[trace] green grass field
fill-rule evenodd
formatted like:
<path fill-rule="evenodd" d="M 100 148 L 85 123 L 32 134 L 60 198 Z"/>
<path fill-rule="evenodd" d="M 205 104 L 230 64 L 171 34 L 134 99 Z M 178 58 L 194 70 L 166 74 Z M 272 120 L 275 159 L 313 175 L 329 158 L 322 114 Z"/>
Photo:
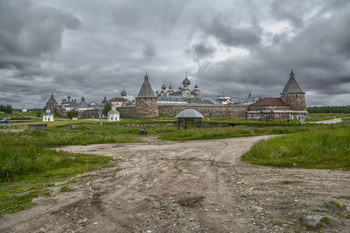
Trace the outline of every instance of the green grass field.
<path fill-rule="evenodd" d="M 255 136 L 264 135 L 283 134 L 287 134 L 297 132 L 311 130 L 307 127 L 280 127 L 276 126 L 272 127 L 255 127 L 239 126 L 234 127 L 207 128 L 200 129 L 196 128 L 190 128 L 186 130 L 183 130 L 166 133 L 161 133 L 159 136 L 160 139 L 167 140 L 174 140 L 178 141 L 187 140 L 200 140 L 217 139 L 239 137 Z"/>
<path fill-rule="evenodd" d="M 339 118 L 350 117 L 350 114 L 348 113 L 308 113 L 309 117 L 311 117 L 311 119 L 307 119 L 306 122 L 320 121 L 333 119 L 335 117 Z"/>
<path fill-rule="evenodd" d="M 49 195 L 48 189 L 53 182 L 85 172 L 94 169 L 111 166 L 112 157 L 81 154 L 76 154 L 49 149 L 53 147 L 67 145 L 83 145 L 97 143 L 111 143 L 134 142 L 139 140 L 138 129 L 123 128 L 110 126 L 106 125 L 102 126 L 96 125 L 79 125 L 72 128 L 50 128 L 44 131 L 26 131 L 18 133 L 0 133 L 0 216 L 28 208 L 32 206 L 31 200 L 39 195 Z"/>
<path fill-rule="evenodd" d="M 261 141 L 254 145 L 249 152 L 242 156 L 242 160 L 254 164 L 281 167 L 317 168 L 326 169 L 339 169 L 350 170 L 350 128 L 348 124 L 342 126 L 330 126 L 310 131 L 292 134 L 267 140 Z"/>

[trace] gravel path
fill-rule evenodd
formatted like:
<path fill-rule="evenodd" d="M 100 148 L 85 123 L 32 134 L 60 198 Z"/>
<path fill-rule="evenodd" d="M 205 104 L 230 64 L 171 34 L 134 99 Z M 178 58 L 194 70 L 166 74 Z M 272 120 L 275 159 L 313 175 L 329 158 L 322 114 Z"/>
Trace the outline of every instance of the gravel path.
<path fill-rule="evenodd" d="M 83 146 L 69 146 L 61 149 L 74 152 L 101 154 L 112 156 L 118 160 L 118 166 L 99 170 L 78 176 L 79 182 L 67 184 L 75 191 L 59 194 L 59 187 L 52 188 L 50 197 L 41 197 L 35 200 L 38 205 L 31 209 L 5 216 L 0 219 L 0 232 L 207 232 L 304 232 L 308 231 L 299 218 L 310 214 L 331 215 L 341 220 L 345 225 L 335 227 L 331 226 L 322 229 L 323 232 L 349 232 L 350 220 L 344 216 L 350 214 L 349 210 L 331 210 L 322 207 L 323 203 L 333 201 L 350 206 L 350 173 L 345 171 L 294 169 L 286 169 L 256 166 L 241 162 L 240 157 L 256 142 L 273 136 L 252 137 L 202 141 L 168 142 L 152 139 L 144 143 L 122 144 L 107 144 Z"/>
<path fill-rule="evenodd" d="M 311 123 L 324 124 L 334 124 L 342 122 L 342 119 L 340 118 L 335 118 L 330 120 L 320 121 L 313 122 Z"/>

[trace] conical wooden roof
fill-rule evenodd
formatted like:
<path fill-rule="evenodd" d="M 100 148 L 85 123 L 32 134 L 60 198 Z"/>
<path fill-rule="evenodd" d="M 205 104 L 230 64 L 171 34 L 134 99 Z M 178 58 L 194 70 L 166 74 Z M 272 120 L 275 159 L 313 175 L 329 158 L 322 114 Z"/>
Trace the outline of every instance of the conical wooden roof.
<path fill-rule="evenodd" d="M 284 89 L 281 94 L 305 94 L 302 90 L 294 77 L 294 74 L 292 70 L 291 69 L 290 77 Z"/>
<path fill-rule="evenodd" d="M 53 92 L 50 98 L 47 103 L 48 104 L 53 104 L 57 105 L 58 104 L 54 97 Z"/>
<path fill-rule="evenodd" d="M 154 92 L 149 82 L 147 74 L 146 74 L 144 78 L 144 83 L 143 83 L 141 88 L 139 92 L 137 97 L 139 98 L 150 97 L 156 97 Z"/>

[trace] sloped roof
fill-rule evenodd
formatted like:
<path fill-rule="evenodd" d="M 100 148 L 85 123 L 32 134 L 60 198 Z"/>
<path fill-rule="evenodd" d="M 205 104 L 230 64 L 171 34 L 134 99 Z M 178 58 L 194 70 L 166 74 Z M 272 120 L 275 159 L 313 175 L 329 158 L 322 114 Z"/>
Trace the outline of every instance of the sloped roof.
<path fill-rule="evenodd" d="M 305 94 L 302 90 L 294 77 L 294 74 L 292 70 L 291 69 L 290 77 L 284 89 L 281 94 L 286 94 L 290 93 L 292 94 L 296 94 L 300 93 L 301 94 Z"/>
<path fill-rule="evenodd" d="M 154 92 L 149 82 L 147 74 L 146 74 L 144 78 L 144 81 L 140 90 L 137 97 L 156 97 Z"/>
<path fill-rule="evenodd" d="M 47 103 L 52 104 L 56 104 L 57 105 L 58 104 L 54 97 L 53 93 Z"/>
<path fill-rule="evenodd" d="M 89 108 L 90 106 L 86 103 L 84 98 L 83 97 L 81 101 L 77 106 L 77 108 Z"/>
<path fill-rule="evenodd" d="M 204 116 L 200 113 L 197 111 L 193 109 L 189 108 L 189 109 L 184 110 L 180 112 L 180 113 L 176 115 L 176 118 L 203 118 Z"/>
<path fill-rule="evenodd" d="M 288 106 L 287 104 L 283 102 L 281 98 L 264 98 L 250 105 L 253 106 Z"/>
<path fill-rule="evenodd" d="M 123 98 L 116 97 L 112 99 L 107 102 L 126 102 L 127 100 Z"/>
<path fill-rule="evenodd" d="M 121 114 L 119 112 L 115 110 L 112 110 L 107 113 L 108 115 L 115 114 Z"/>

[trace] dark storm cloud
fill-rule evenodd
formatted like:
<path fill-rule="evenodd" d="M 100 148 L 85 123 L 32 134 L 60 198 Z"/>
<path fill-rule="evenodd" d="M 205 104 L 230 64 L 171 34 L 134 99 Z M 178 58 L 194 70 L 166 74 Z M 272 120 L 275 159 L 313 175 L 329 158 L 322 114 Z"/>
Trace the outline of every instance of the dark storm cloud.
<path fill-rule="evenodd" d="M 203 44 L 204 43 L 200 43 L 192 46 L 193 60 L 197 62 L 198 61 L 205 58 L 212 57 L 215 52 L 215 48 L 214 48 L 209 45 Z"/>
<path fill-rule="evenodd" d="M 19 0 L 9 1 L 2 0 L 0 3 L 0 45 L 0 68 L 4 68 L 13 66 L 19 68 L 38 65 L 41 56 L 54 53 L 58 51 L 61 45 L 61 37 L 62 33 L 65 28 L 72 29 L 76 29 L 80 23 L 76 17 L 49 7 L 35 5 L 30 1 Z"/>
<path fill-rule="evenodd" d="M 318 93 L 318 95 L 324 95 L 325 104 L 330 103 L 332 96 L 338 100 L 338 105 L 349 104 L 348 100 L 335 97 L 343 94 L 347 94 L 349 98 L 350 74 L 349 60 L 350 48 L 350 14 L 349 16 L 350 9 L 349 4 L 336 5 L 335 9 L 331 7 L 332 3 L 316 5 L 320 9 L 314 16 L 307 20 L 298 21 L 298 18 L 288 18 L 293 21 L 291 30 L 283 33 L 285 38 L 281 37 L 278 44 L 274 43 L 270 46 L 261 47 L 248 57 L 244 59 L 238 59 L 228 60 L 219 64 L 213 64 L 200 71 L 200 73 L 204 79 L 212 79 L 219 76 L 220 82 L 216 82 L 216 84 L 223 86 L 226 92 L 230 91 L 242 97 L 248 90 L 252 90 L 253 94 L 259 95 L 270 96 L 272 92 L 274 96 L 278 96 L 288 79 L 288 75 L 291 68 L 295 71 L 297 80 L 304 91 L 311 93 Z M 307 94 L 307 100 L 310 105 L 323 103 L 318 99 L 309 99 Z M 282 12 L 290 8 L 289 14 L 295 13 L 294 7 L 286 4 Z M 273 3 L 271 7 L 276 13 L 276 7 Z M 226 83 L 226 80 L 231 78 L 231 83 Z M 244 87 L 244 92 L 239 88 Z M 295 31 L 293 27 L 299 27 Z M 209 81 L 205 84 L 210 85 Z"/>
<path fill-rule="evenodd" d="M 258 45 L 261 43 L 261 29 L 257 27 L 243 28 L 235 28 L 230 25 L 226 24 L 219 19 L 215 17 L 212 22 L 208 25 L 203 26 L 204 31 L 210 35 L 214 36 L 219 40 L 226 45 L 230 46 L 243 47 L 250 47 Z"/>
<path fill-rule="evenodd" d="M 286 2 L 286 0 L 276 0 L 272 2 L 270 11 L 273 16 L 277 19 L 282 20 L 287 20 L 291 22 L 295 27 L 299 27 L 303 26 L 303 22 L 302 13 L 305 10 L 299 6 L 304 3 L 305 3 L 305 1 L 301 2 L 300 0 L 296 1 L 292 1 Z"/>
<path fill-rule="evenodd" d="M 193 86 L 197 81 L 203 97 L 214 97 L 222 93 L 239 98 L 246 98 L 250 90 L 253 95 L 277 97 L 288 80 L 290 69 L 294 70 L 297 80 L 304 91 L 309 105 L 337 103 L 339 105 L 348 104 L 350 81 L 350 1 L 332 0 L 289 1 L 285 0 L 249 1 L 220 1 L 220 4 L 212 1 L 168 1 L 154 0 L 148 1 L 106 0 L 102 3 L 96 0 L 22 0 L 8 1 L 0 0 L 0 103 L 6 102 L 16 106 L 42 107 L 53 92 L 58 102 L 69 95 L 78 100 L 83 96 L 89 101 L 101 101 L 105 95 L 109 99 L 119 96 L 124 87 L 130 98 L 136 97 L 147 71 L 153 88 L 158 91 L 163 82 L 177 90 L 187 71 Z"/>
<path fill-rule="evenodd" d="M 146 58 L 152 58 L 156 56 L 156 52 L 154 47 L 152 45 L 148 44 L 146 45 L 144 45 L 143 53 Z"/>

